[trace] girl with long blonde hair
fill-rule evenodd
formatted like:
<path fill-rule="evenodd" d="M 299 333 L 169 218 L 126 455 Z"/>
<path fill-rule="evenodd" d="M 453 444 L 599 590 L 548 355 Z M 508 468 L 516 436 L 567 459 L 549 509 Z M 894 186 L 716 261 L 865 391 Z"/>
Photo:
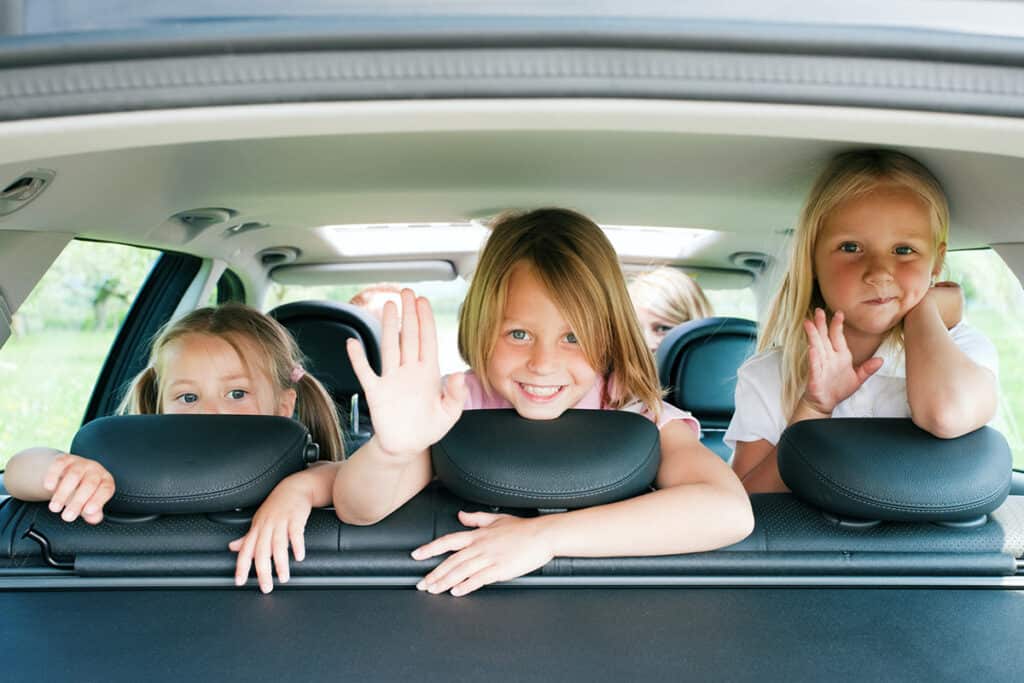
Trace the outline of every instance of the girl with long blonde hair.
<path fill-rule="evenodd" d="M 749 492 L 787 491 L 779 475 L 774 449 L 785 426 L 801 420 L 834 417 L 911 417 L 919 427 L 941 438 L 953 438 L 984 425 L 995 415 L 997 392 L 997 358 L 992 344 L 982 335 L 961 322 L 963 298 L 955 283 L 934 283 L 943 266 L 949 231 L 949 211 L 944 191 L 935 176 L 916 159 L 890 150 L 857 150 L 837 155 L 817 177 L 799 217 L 788 268 L 759 337 L 758 353 L 739 369 L 736 393 L 736 410 L 724 441 L 734 448 L 733 467 Z"/>

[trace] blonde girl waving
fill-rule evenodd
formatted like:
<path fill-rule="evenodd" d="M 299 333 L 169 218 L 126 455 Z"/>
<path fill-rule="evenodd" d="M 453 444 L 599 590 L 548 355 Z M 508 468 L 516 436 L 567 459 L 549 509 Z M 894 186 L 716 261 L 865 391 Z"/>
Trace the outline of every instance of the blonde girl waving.
<path fill-rule="evenodd" d="M 367 396 L 376 432 L 370 442 L 339 467 L 332 497 L 339 517 L 349 523 L 372 524 L 391 513 L 431 482 L 433 475 L 428 449 L 453 426 L 465 408 L 513 408 L 526 419 L 553 420 L 570 408 L 630 410 L 650 418 L 660 429 L 662 459 L 654 492 L 614 504 L 529 519 L 500 514 L 460 512 L 460 521 L 472 530 L 443 536 L 413 551 L 416 560 L 453 552 L 420 582 L 419 589 L 462 596 L 484 585 L 530 573 L 556 556 L 596 557 L 672 554 L 709 550 L 737 542 L 753 529 L 750 504 L 738 480 L 719 458 L 700 444 L 697 420 L 662 401 L 654 365 L 635 316 L 615 252 L 602 231 L 586 217 L 564 209 L 544 209 L 522 214 L 504 214 L 494 223 L 460 314 L 459 348 L 471 371 L 439 378 L 434 322 L 428 302 L 405 289 L 400 327 L 395 305 L 387 304 L 383 324 L 383 365 L 380 377 L 371 370 L 359 344 L 349 344 L 349 354 Z"/>
<path fill-rule="evenodd" d="M 734 448 L 733 467 L 749 492 L 787 491 L 779 475 L 774 449 L 785 426 L 801 420 L 832 417 L 910 417 L 919 427 L 941 438 L 953 438 L 983 426 L 993 418 L 997 403 L 997 359 L 993 345 L 980 333 L 961 322 L 962 296 L 955 283 L 934 283 L 943 266 L 949 230 L 949 212 L 942 186 L 927 168 L 906 154 L 885 150 L 859 150 L 837 155 L 817 178 L 799 218 L 788 269 L 760 336 L 757 354 L 739 369 L 736 393 L 736 410 L 724 441 Z"/>

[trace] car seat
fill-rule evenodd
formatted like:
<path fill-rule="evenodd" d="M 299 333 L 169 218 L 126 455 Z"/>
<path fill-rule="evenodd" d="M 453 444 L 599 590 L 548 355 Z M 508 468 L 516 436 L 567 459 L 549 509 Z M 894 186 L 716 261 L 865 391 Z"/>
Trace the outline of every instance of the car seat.
<path fill-rule="evenodd" d="M 666 401 L 693 414 L 701 423 L 701 440 L 705 445 L 724 459 L 729 461 L 731 453 L 722 440 L 734 411 L 734 397 L 738 367 L 755 351 L 758 324 L 751 320 L 728 317 L 712 317 L 687 322 L 677 326 L 668 333 L 657 350 L 656 362 L 662 387 L 668 390 Z"/>
<path fill-rule="evenodd" d="M 346 351 L 346 341 L 353 337 L 363 345 L 370 365 L 377 374 L 381 372 L 380 327 L 378 321 L 362 309 L 349 304 L 329 301 L 302 301 L 282 305 L 267 313 L 280 322 L 293 336 L 307 360 L 307 370 L 322 382 L 334 400 L 342 417 L 342 429 L 347 453 L 351 453 L 371 437 L 372 429 L 361 388 Z"/>

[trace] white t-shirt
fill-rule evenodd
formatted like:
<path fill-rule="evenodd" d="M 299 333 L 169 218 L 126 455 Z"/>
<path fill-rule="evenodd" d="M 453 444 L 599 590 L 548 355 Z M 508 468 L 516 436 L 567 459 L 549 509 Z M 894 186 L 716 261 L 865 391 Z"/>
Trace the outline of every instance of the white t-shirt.
<path fill-rule="evenodd" d="M 752 356 L 739 368 L 735 396 L 735 412 L 723 440 L 729 448 L 734 450 L 737 442 L 752 442 L 764 439 L 775 446 L 788 423 L 788 418 L 783 412 L 781 399 L 782 393 L 781 352 L 777 349 Z M 855 392 L 835 407 L 832 417 L 910 417 L 910 409 L 907 397 L 905 355 L 893 342 L 885 342 L 874 355 L 884 359 L 882 367 Z M 984 335 L 961 322 L 949 331 L 954 342 L 966 356 L 979 365 L 988 368 L 998 377 L 998 357 L 994 346 Z"/>

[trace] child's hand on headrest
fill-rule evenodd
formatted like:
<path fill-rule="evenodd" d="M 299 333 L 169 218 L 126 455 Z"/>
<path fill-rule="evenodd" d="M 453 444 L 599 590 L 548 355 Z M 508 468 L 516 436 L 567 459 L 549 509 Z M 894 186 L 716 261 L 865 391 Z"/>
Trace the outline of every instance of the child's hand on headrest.
<path fill-rule="evenodd" d="M 73 522 L 80 516 L 89 524 L 99 524 L 103 518 L 102 508 L 115 493 L 115 485 L 112 475 L 98 462 L 72 454 L 65 453 L 56 456 L 44 475 L 43 486 L 46 490 L 53 492 L 48 506 L 52 512 L 61 514 L 61 518 L 67 522 Z"/>

